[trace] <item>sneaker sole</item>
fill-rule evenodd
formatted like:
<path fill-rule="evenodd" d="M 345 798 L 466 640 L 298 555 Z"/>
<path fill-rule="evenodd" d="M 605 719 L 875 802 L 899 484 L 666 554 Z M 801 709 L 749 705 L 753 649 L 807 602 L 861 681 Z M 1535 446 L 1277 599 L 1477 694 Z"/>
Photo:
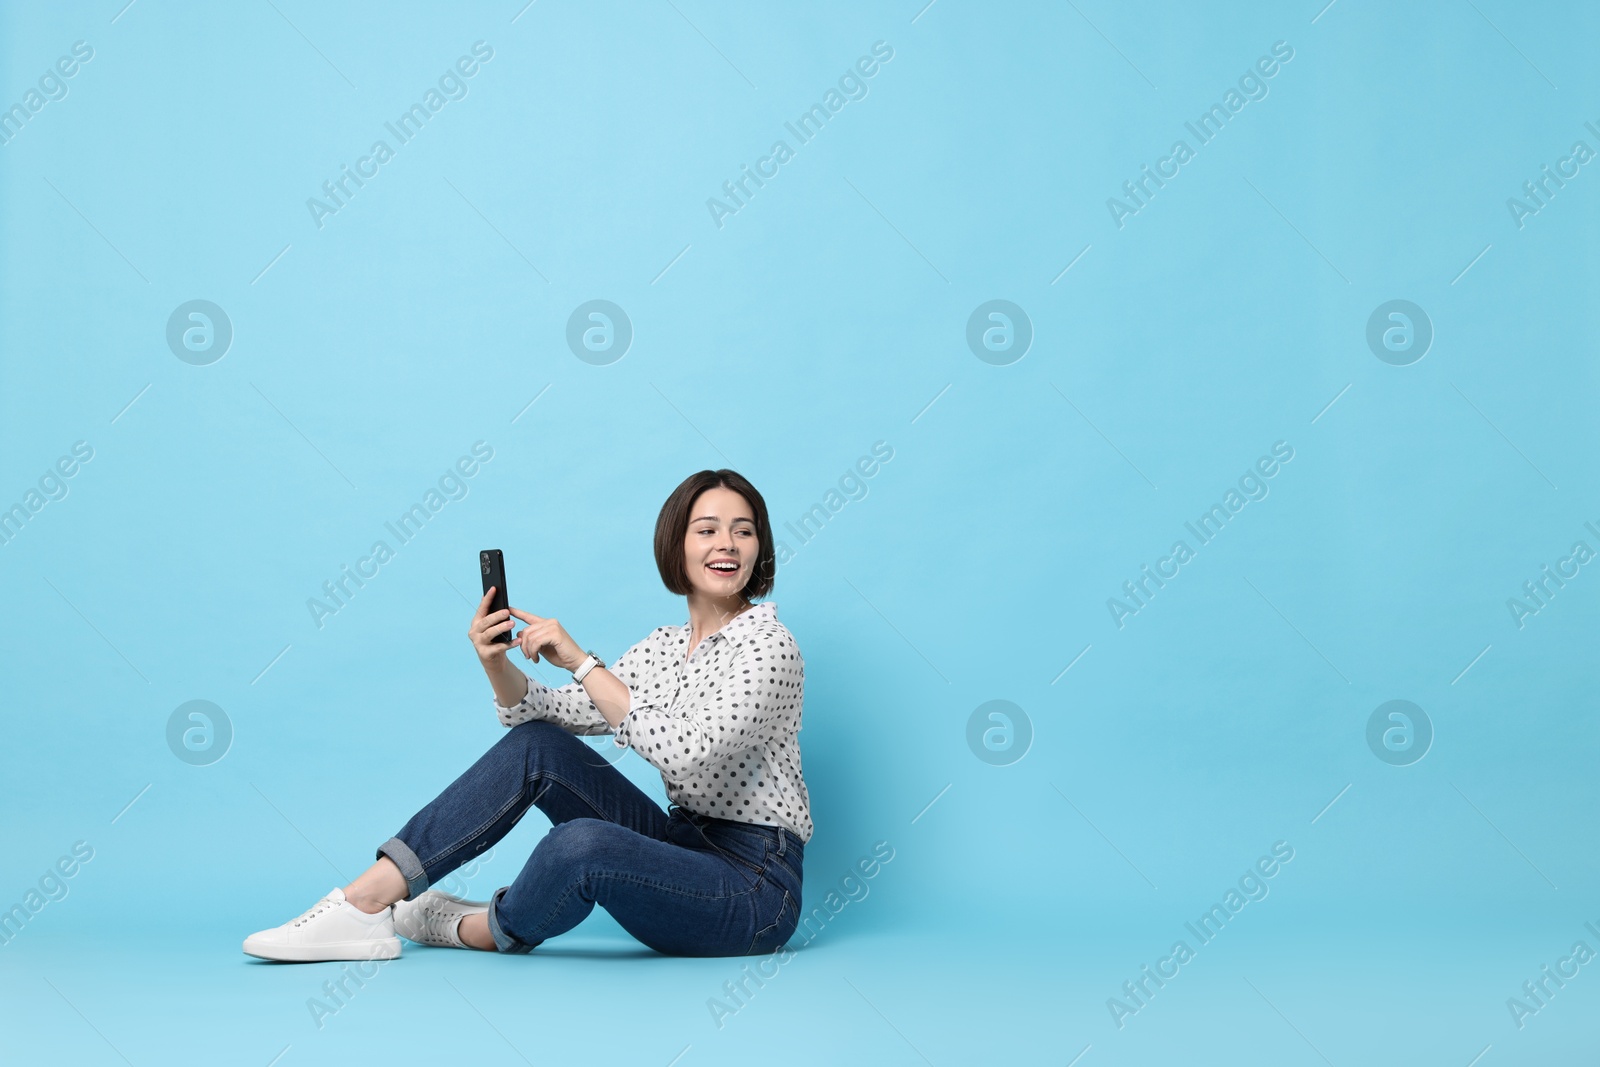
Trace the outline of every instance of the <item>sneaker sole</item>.
<path fill-rule="evenodd" d="M 391 960 L 401 956 L 402 947 L 399 938 L 393 937 L 386 939 L 338 942 L 316 945 L 275 945 L 246 939 L 243 944 L 243 953 L 259 959 L 283 962 L 314 962 Z"/>

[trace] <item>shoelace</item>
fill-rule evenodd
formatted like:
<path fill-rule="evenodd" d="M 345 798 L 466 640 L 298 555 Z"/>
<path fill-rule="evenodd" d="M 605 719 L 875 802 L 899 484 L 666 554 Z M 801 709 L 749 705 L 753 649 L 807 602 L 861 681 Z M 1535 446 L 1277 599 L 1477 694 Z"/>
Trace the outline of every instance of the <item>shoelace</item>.
<path fill-rule="evenodd" d="M 454 919 L 460 918 L 459 914 L 453 916 L 449 910 L 448 902 L 431 900 L 422 906 L 423 930 L 425 935 L 443 944 L 452 946 L 456 943 L 450 936 L 448 929 Z"/>
<path fill-rule="evenodd" d="M 327 910 L 338 905 L 338 902 L 329 897 L 324 897 L 293 922 L 293 926 L 299 926 Z"/>

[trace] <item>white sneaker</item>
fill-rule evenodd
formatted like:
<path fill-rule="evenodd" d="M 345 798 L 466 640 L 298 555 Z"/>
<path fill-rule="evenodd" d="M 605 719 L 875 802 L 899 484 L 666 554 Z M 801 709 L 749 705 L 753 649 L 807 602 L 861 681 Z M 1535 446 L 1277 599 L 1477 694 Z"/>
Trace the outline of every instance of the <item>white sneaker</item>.
<path fill-rule="evenodd" d="M 401 943 L 395 935 L 392 909 L 386 908 L 375 914 L 364 913 L 346 900 L 342 889 L 336 887 L 298 918 L 280 926 L 252 934 L 242 942 L 245 954 L 268 960 L 302 962 L 349 960 L 387 960 L 397 958 L 401 952 Z"/>
<path fill-rule="evenodd" d="M 487 913 L 489 903 L 471 901 L 437 890 L 427 890 L 412 901 L 400 901 L 393 905 L 395 933 L 418 944 L 442 947 L 470 948 L 459 937 L 458 929 L 461 918 L 470 914 Z"/>

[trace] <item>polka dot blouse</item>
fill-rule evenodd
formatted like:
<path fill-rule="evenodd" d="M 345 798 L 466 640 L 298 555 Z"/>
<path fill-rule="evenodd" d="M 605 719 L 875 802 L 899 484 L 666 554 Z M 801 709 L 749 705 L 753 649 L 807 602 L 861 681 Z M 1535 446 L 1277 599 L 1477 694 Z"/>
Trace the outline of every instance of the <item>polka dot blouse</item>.
<path fill-rule="evenodd" d="M 686 661 L 691 625 L 659 627 L 607 666 L 631 691 L 629 711 L 614 731 L 578 682 L 552 689 L 529 677 L 527 695 L 513 708 L 494 703 L 501 723 L 508 727 L 533 719 L 551 721 L 577 735 L 615 734 L 616 747 L 631 747 L 661 772 L 669 799 L 693 812 L 734 821 L 787 827 L 805 843 L 813 833 L 798 744 L 803 698 L 803 660 L 793 636 L 777 617 L 774 604 L 764 603 L 747 610 L 704 639 Z"/>

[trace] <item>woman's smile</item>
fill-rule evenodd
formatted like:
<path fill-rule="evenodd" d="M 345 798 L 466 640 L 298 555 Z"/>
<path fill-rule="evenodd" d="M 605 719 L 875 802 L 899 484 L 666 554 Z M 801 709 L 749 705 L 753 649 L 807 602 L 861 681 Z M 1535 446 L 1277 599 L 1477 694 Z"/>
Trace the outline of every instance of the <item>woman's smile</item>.
<path fill-rule="evenodd" d="M 690 595 L 691 615 L 705 614 L 696 631 L 714 630 L 724 619 L 748 606 L 741 594 L 750 584 L 754 567 L 762 549 L 753 510 L 750 504 L 741 494 L 724 486 L 716 486 L 696 496 L 690 511 L 695 517 L 689 521 L 682 552 L 685 574 L 692 588 Z M 693 576 L 698 566 L 700 577 Z"/>

